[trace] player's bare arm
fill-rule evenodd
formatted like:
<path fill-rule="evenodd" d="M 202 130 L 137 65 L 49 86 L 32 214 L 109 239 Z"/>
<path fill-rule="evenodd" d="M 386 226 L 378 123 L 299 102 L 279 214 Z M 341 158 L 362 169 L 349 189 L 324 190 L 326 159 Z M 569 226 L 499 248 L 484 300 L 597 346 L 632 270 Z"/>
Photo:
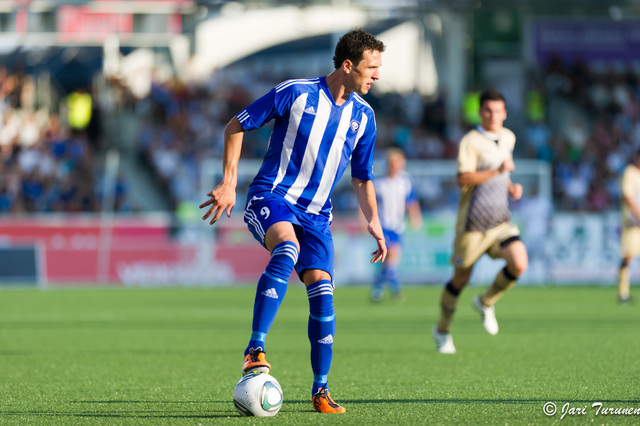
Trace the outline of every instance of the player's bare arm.
<path fill-rule="evenodd" d="M 372 181 L 363 180 L 356 178 L 352 178 L 352 184 L 361 210 L 368 224 L 367 227 L 368 232 L 374 237 L 378 246 L 377 250 L 371 253 L 373 257 L 370 263 L 375 263 L 379 261 L 384 262 L 387 255 L 387 249 L 378 214 L 377 205 L 374 186 Z"/>
<path fill-rule="evenodd" d="M 414 201 L 407 204 L 407 210 L 411 227 L 414 230 L 419 230 L 422 226 L 423 222 L 421 208 L 419 202 Z"/>
<path fill-rule="evenodd" d="M 215 187 L 212 191 L 206 195 L 211 198 L 198 207 L 203 208 L 210 206 L 210 208 L 201 219 L 206 220 L 213 215 L 210 224 L 214 224 L 221 216 L 225 210 L 228 218 L 236 202 L 237 170 L 242 146 L 244 131 L 238 119 L 235 117 L 226 125 L 224 136 L 223 161 L 223 177 L 222 182 Z"/>

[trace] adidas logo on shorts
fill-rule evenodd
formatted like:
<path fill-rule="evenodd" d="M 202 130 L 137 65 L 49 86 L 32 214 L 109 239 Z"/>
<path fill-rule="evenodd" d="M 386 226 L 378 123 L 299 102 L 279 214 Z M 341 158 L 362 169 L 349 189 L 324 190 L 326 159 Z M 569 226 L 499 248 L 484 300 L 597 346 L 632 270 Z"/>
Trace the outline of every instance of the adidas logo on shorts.
<path fill-rule="evenodd" d="M 271 288 L 262 292 L 261 295 L 263 295 L 263 296 L 275 299 L 278 299 L 278 296 L 276 291 L 275 288 Z"/>
<path fill-rule="evenodd" d="M 319 340 L 318 339 L 318 343 L 325 344 L 332 344 L 333 342 L 333 336 L 330 334 Z"/>

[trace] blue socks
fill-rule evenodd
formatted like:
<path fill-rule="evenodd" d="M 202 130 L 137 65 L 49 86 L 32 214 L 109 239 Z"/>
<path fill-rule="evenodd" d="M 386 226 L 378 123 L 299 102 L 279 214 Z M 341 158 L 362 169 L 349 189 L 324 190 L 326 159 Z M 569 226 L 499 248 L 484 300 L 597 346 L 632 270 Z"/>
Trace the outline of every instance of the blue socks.
<path fill-rule="evenodd" d="M 384 292 L 384 285 L 387 280 L 387 268 L 383 265 L 382 265 L 376 277 L 373 287 L 374 291 L 378 293 L 382 296 Z"/>
<path fill-rule="evenodd" d="M 397 265 L 382 265 L 382 268 L 379 274 L 376 278 L 373 288 L 375 293 L 376 292 L 382 296 L 384 289 L 384 283 L 388 281 L 389 287 L 392 294 L 396 295 L 401 291 L 400 274 L 399 270 Z"/>
<path fill-rule="evenodd" d="M 254 308 L 251 338 L 245 352 L 246 356 L 251 348 L 264 350 L 266 336 L 274 320 L 286 292 L 289 277 L 298 259 L 298 250 L 294 242 L 284 242 L 279 244 L 273 249 L 270 260 L 257 285 Z M 321 280 L 306 287 L 310 310 L 308 328 L 308 335 L 311 346 L 311 362 L 314 379 L 312 387 L 312 396 L 327 383 L 327 378 L 332 359 L 332 347 L 335 331 L 335 315 L 333 303 L 333 283 L 329 280 Z"/>
<path fill-rule="evenodd" d="M 332 359 L 332 347 L 335 331 L 335 315 L 333 303 L 333 285 L 331 281 L 327 280 L 321 280 L 306 287 L 309 300 L 310 312 L 308 327 L 308 335 L 311 346 L 311 362 L 314 379 L 312 389 L 312 396 L 322 387 L 327 385 L 327 377 L 330 367 Z"/>
<path fill-rule="evenodd" d="M 386 268 L 387 271 L 386 274 L 389 284 L 389 288 L 392 294 L 397 295 L 401 291 L 400 276 L 399 270 L 397 265 L 388 265 Z"/>
<path fill-rule="evenodd" d="M 265 349 L 265 341 L 267 333 L 272 325 L 278 310 L 286 293 L 288 280 L 291 273 L 298 259 L 298 251 L 297 246 L 292 242 L 286 241 L 277 245 L 273 250 L 271 254 L 271 258 L 257 285 L 254 307 L 251 339 L 245 351 L 245 357 L 251 348 L 255 349 L 260 348 Z"/>

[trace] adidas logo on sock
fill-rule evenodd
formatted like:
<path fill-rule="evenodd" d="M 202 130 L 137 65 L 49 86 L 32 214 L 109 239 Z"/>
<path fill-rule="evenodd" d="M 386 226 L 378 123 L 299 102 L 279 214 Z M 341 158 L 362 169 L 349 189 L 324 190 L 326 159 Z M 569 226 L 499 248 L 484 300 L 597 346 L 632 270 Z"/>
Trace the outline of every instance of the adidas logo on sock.
<path fill-rule="evenodd" d="M 305 109 L 305 113 L 307 113 L 312 115 L 316 115 L 316 112 L 313 106 L 311 106 Z"/>
<path fill-rule="evenodd" d="M 270 288 L 260 293 L 263 295 L 263 296 L 271 298 L 278 299 L 278 296 L 276 291 L 275 288 Z"/>
<path fill-rule="evenodd" d="M 333 342 L 333 336 L 330 334 L 319 340 L 318 339 L 318 343 L 325 344 L 332 344 Z"/>

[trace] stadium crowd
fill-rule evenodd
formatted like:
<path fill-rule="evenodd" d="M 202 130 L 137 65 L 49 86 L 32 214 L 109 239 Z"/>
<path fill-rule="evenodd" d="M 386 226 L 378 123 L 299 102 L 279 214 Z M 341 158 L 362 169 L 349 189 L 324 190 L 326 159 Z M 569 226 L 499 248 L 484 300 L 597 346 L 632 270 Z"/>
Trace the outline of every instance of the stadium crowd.
<path fill-rule="evenodd" d="M 97 114 L 91 119 L 90 105 L 85 102 L 84 109 L 76 122 L 71 115 L 54 112 L 54 108 L 39 106 L 36 101 L 36 87 L 34 79 L 31 75 L 17 71 L 10 71 L 3 65 L 0 69 L 0 168 L 0 213 L 74 212 L 98 212 L 101 206 L 102 180 L 101 162 L 95 157 L 99 134 Z M 66 99 L 70 104 L 65 112 L 73 111 L 83 103 L 74 103 L 79 99 L 86 99 L 87 93 L 73 93 Z M 122 210 L 126 186 L 121 179 L 117 184 L 116 210 Z"/>
<path fill-rule="evenodd" d="M 527 97 L 527 123 L 518 135 L 520 158 L 535 158 L 551 162 L 553 173 L 554 203 L 557 209 L 568 211 L 601 211 L 618 208 L 620 173 L 640 144 L 640 90 L 638 74 L 627 68 L 590 67 L 580 61 L 569 64 L 552 61 L 547 68 L 534 74 Z M 248 78 L 240 73 L 219 71 L 206 87 L 191 88 L 172 82 L 154 84 L 143 119 L 146 124 L 140 138 L 141 152 L 176 202 L 195 196 L 199 159 L 210 157 L 220 158 L 222 154 L 222 132 L 227 120 L 251 102 L 254 93 L 264 93 L 287 76 L 262 76 Z M 378 156 L 389 146 L 400 146 L 407 154 L 408 159 L 452 159 L 456 157 L 458 140 L 471 124 L 452 129 L 445 119 L 445 96 L 426 101 L 415 93 L 378 95 L 371 93 L 366 99 L 375 108 L 378 125 Z M 457 198 L 456 187 L 442 189 L 443 182 L 423 180 L 416 185 L 424 208 L 455 205 Z M 263 157 L 267 143 L 268 129 L 246 134 L 242 157 L 255 159 Z M 353 208 L 353 201 L 338 190 L 334 195 L 334 205 L 339 208 Z"/>
<path fill-rule="evenodd" d="M 540 159 L 550 161 L 553 166 L 554 182 L 554 200 L 558 209 L 573 211 L 601 211 L 619 208 L 620 190 L 619 179 L 624 168 L 632 159 L 635 153 L 640 147 L 640 80 L 638 71 L 626 66 L 590 66 L 581 61 L 567 63 L 557 59 L 550 62 L 547 68 L 534 79 L 535 86 L 546 101 L 546 121 L 532 119 L 526 131 L 530 154 Z"/>
<path fill-rule="evenodd" d="M 515 100 L 527 103 L 527 122 L 518 133 L 518 158 L 537 158 L 552 163 L 555 209 L 567 211 L 601 211 L 619 208 L 619 176 L 634 152 L 640 149 L 640 79 L 637 71 L 629 67 L 591 66 L 579 61 L 567 63 L 555 59 L 544 69 L 532 73 L 527 99 Z M 93 118 L 81 126 L 73 126 L 65 109 L 36 106 L 35 81 L 28 75 L 1 67 L 0 72 L 0 152 L 2 156 L 0 180 L 0 212 L 60 212 L 99 211 L 101 206 L 103 154 L 108 141 L 101 142 L 99 101 L 93 103 Z M 137 140 L 140 158 L 152 171 L 174 206 L 201 199 L 199 187 L 202 159 L 221 158 L 223 129 L 229 119 L 252 101 L 255 93 L 265 93 L 289 75 L 248 75 L 235 69 L 217 71 L 205 85 L 189 86 L 175 79 L 153 80 L 149 94 L 141 99 L 125 98 L 141 125 Z M 398 146 L 405 151 L 408 159 L 456 159 L 459 138 L 472 124 L 453 129 L 446 120 L 444 94 L 427 101 L 415 93 L 382 95 L 371 93 L 366 98 L 376 112 L 378 127 L 378 155 L 382 157 L 385 147 Z M 421 179 L 416 186 L 423 209 L 455 208 L 458 187 L 437 179 Z M 264 128 L 245 135 L 242 158 L 259 159 L 265 154 L 270 128 Z M 338 210 L 355 208 L 349 188 L 334 192 L 334 204 Z M 117 186 L 116 211 L 126 211 L 128 184 L 120 178 Z"/>

